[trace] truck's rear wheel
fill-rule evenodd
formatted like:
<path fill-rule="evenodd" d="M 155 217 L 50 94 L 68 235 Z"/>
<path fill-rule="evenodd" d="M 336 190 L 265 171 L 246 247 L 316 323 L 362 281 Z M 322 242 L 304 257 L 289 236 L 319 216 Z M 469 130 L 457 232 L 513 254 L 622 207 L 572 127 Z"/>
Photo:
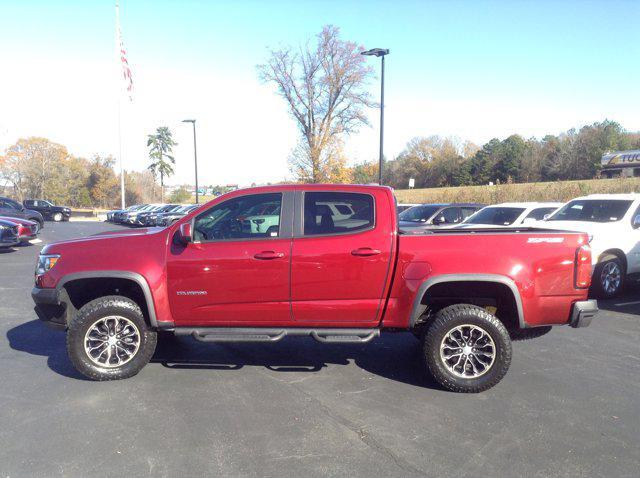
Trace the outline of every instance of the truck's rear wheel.
<path fill-rule="evenodd" d="M 85 376 L 94 380 L 113 380 L 131 377 L 139 372 L 150 360 L 155 350 L 157 339 L 156 333 L 147 326 L 140 307 L 133 300 L 120 296 L 106 296 L 94 300 L 83 306 L 69 325 L 67 336 L 67 348 L 69 356 L 76 369 Z"/>
<path fill-rule="evenodd" d="M 511 342 L 508 332 L 500 320 L 480 307 L 467 304 L 458 304 L 441 309 L 425 332 L 423 354 L 427 369 L 437 382 L 445 388 L 454 392 L 475 393 L 489 389 L 498 383 L 507 372 L 511 361 Z"/>

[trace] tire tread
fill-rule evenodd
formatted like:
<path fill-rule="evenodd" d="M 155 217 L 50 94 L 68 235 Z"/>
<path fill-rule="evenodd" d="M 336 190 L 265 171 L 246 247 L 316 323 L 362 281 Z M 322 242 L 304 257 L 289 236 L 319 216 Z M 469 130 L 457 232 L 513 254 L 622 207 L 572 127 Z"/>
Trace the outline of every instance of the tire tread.
<path fill-rule="evenodd" d="M 428 371 L 440 385 L 451 391 L 461 393 L 479 393 L 495 386 L 506 374 L 510 365 L 512 353 L 509 334 L 503 323 L 496 317 L 480 307 L 469 304 L 456 304 L 441 309 L 428 327 L 424 336 L 424 347 L 423 354 Z M 482 380 L 478 383 L 461 385 L 457 380 L 451 378 L 448 373 L 438 367 L 437 363 L 430 359 L 430 351 L 439 350 L 440 345 L 437 341 L 437 331 L 450 327 L 450 322 L 462 316 L 472 316 L 495 327 L 506 343 L 506 346 L 501 349 L 502 356 L 500 361 L 497 356 L 493 367 L 500 367 L 492 373 L 489 380 Z"/>

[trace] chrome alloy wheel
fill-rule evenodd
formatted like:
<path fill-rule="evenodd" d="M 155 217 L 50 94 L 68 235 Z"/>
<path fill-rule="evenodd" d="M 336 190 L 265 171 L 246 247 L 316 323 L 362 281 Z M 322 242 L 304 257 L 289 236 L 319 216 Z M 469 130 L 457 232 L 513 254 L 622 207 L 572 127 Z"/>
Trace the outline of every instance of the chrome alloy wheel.
<path fill-rule="evenodd" d="M 619 288 L 621 284 L 622 276 L 622 271 L 620 266 L 616 261 L 612 261 L 605 264 L 602 270 L 600 277 L 602 289 L 608 294 L 614 294 Z"/>
<path fill-rule="evenodd" d="M 496 348 L 493 339 L 485 330 L 478 326 L 470 324 L 464 324 L 453 328 L 446 333 L 441 342 L 440 349 L 440 358 L 448 371 L 457 377 L 469 379 L 480 377 L 490 370 L 495 360 Z"/>
<path fill-rule="evenodd" d="M 100 319 L 90 326 L 85 335 L 84 344 L 85 352 L 91 361 L 100 367 L 115 368 L 123 365 L 130 361 L 136 354 L 140 346 L 141 338 L 140 332 L 134 323 L 125 317 L 119 316 L 109 316 Z"/>

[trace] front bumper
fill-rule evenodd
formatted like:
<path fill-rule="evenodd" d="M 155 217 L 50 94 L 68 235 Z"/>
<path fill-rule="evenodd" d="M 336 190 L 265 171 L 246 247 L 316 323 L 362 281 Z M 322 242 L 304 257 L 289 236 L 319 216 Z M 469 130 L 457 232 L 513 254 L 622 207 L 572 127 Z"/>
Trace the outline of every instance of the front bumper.
<path fill-rule="evenodd" d="M 590 325 L 591 321 L 598 315 L 599 311 L 596 299 L 577 302 L 574 304 L 569 324 L 573 327 L 576 328 L 586 327 Z"/>
<path fill-rule="evenodd" d="M 55 329 L 64 330 L 67 326 L 67 301 L 61 301 L 59 291 L 56 289 L 33 287 L 31 295 L 35 305 L 34 309 L 39 319 Z"/>
<path fill-rule="evenodd" d="M 32 234 L 30 235 L 23 235 L 19 237 L 19 240 L 22 242 L 27 242 L 29 241 L 37 238 L 37 234 Z"/>

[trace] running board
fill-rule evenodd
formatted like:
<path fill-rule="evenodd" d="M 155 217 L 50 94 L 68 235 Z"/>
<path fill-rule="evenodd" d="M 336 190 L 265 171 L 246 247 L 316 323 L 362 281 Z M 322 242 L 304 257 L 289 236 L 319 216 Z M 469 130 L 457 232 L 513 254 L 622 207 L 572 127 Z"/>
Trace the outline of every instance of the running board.
<path fill-rule="evenodd" d="M 201 342 L 278 342 L 286 336 L 309 336 L 322 343 L 366 343 L 380 335 L 380 329 L 362 328 L 343 329 L 339 328 L 328 329 L 318 328 L 238 328 L 222 327 L 200 328 L 176 327 L 173 333 L 183 336 L 188 335 Z"/>

